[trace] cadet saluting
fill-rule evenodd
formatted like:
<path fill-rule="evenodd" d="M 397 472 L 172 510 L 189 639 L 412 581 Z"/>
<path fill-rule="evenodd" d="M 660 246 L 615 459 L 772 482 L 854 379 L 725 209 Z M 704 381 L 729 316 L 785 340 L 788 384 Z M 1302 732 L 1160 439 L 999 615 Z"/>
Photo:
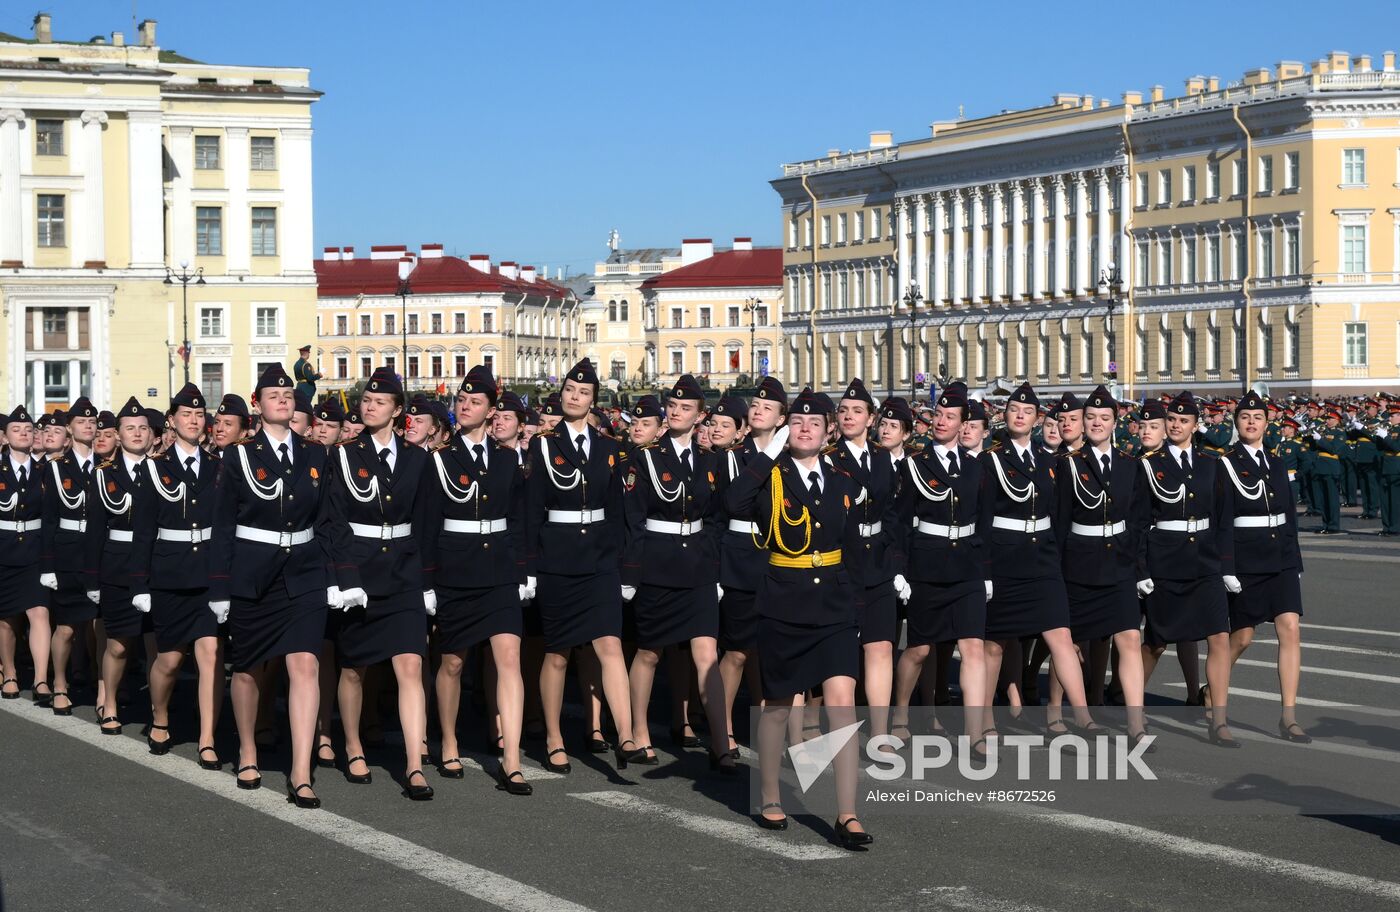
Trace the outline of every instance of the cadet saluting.
<path fill-rule="evenodd" d="M 227 448 L 217 481 L 208 596 L 210 609 L 220 621 L 229 620 L 232 647 L 232 700 L 240 740 L 238 787 L 251 790 L 261 787 L 255 738 L 259 691 L 267 679 L 268 662 L 284 658 L 289 680 L 288 705 L 292 737 L 292 766 L 288 786 L 289 800 L 306 809 L 321 806 L 311 786 L 311 758 L 319 700 L 318 665 L 329 600 L 339 597 L 327 588 L 331 573 L 325 539 L 315 531 L 327 468 L 327 450 L 305 442 L 290 430 L 295 404 L 291 380 L 280 365 L 272 365 L 260 376 L 256 388 L 263 426 L 255 437 Z"/>

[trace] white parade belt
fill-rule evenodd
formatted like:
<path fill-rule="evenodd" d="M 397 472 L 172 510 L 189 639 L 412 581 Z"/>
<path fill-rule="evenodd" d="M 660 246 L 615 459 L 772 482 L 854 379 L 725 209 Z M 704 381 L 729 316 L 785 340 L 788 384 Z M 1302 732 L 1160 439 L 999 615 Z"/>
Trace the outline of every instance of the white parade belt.
<path fill-rule="evenodd" d="M 645 522 L 645 526 L 648 531 L 671 535 L 688 536 L 699 532 L 703 527 L 703 521 L 698 519 L 693 521 L 681 522 L 674 522 L 648 518 Z"/>
<path fill-rule="evenodd" d="M 870 538 L 880 534 L 882 527 L 882 523 L 878 521 L 870 524 L 858 523 L 858 533 L 861 538 Z"/>
<path fill-rule="evenodd" d="M 1210 518 L 1191 520 L 1165 520 L 1154 523 L 1153 528 L 1164 531 L 1192 533 L 1209 529 L 1210 525 Z"/>
<path fill-rule="evenodd" d="M 128 543 L 133 541 L 133 532 L 128 530 L 108 529 L 108 537 L 109 541 L 122 542 Z"/>
<path fill-rule="evenodd" d="M 1273 528 L 1285 525 L 1286 521 L 1285 513 L 1260 516 L 1236 516 L 1233 521 L 1234 528 Z"/>
<path fill-rule="evenodd" d="M 24 521 L 0 521 L 0 531 L 17 533 L 38 530 L 41 526 L 42 521 L 39 519 Z"/>
<path fill-rule="evenodd" d="M 86 533 L 87 520 L 59 519 L 59 527 L 61 530 L 78 532 L 82 533 Z"/>
<path fill-rule="evenodd" d="M 976 530 L 976 523 L 959 526 L 953 526 L 929 522 L 915 519 L 914 528 L 921 533 L 933 536 L 947 538 L 954 541 L 972 536 Z"/>
<path fill-rule="evenodd" d="M 274 545 L 284 548 L 309 543 L 314 539 L 314 529 L 305 529 L 293 532 L 280 532 L 242 525 L 236 525 L 235 534 L 237 538 L 245 540 Z"/>
<path fill-rule="evenodd" d="M 1101 537 L 1106 538 L 1122 534 L 1126 529 L 1126 524 L 1123 520 L 1115 523 L 1105 525 L 1072 523 L 1070 529 L 1072 534 L 1088 537 Z"/>
<path fill-rule="evenodd" d="M 1023 519 L 1000 516 L 994 516 L 992 523 L 993 527 L 1009 531 L 1021 532 L 1029 534 L 1046 530 L 1051 527 L 1051 521 L 1049 517 L 1043 517 L 1036 519 Z"/>
<path fill-rule="evenodd" d="M 156 536 L 157 540 L 180 542 L 195 544 L 209 541 L 212 536 L 212 528 L 181 529 L 159 528 Z"/>
<path fill-rule="evenodd" d="M 412 527 L 411 523 L 377 525 L 349 522 L 348 525 L 353 535 L 357 537 L 384 540 L 392 540 L 408 538 L 412 535 Z"/>
<path fill-rule="evenodd" d="M 503 518 L 499 519 L 479 521 L 475 520 L 464 520 L 445 518 L 443 522 L 443 532 L 466 534 L 485 534 L 501 532 L 507 530 L 507 520 Z"/>
<path fill-rule="evenodd" d="M 734 519 L 728 521 L 728 531 L 756 535 L 759 531 L 757 523 Z"/>
<path fill-rule="evenodd" d="M 576 511 L 562 510 L 554 510 L 550 509 L 547 517 L 549 522 L 565 524 L 589 524 L 601 522 L 605 519 L 605 509 Z"/>

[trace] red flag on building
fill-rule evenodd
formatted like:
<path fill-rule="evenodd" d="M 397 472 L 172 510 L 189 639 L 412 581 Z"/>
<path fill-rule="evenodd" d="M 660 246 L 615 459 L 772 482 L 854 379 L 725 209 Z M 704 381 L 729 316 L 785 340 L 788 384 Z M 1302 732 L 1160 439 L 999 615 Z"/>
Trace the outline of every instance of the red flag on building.
<path fill-rule="evenodd" d="M 738 371 L 740 366 L 740 353 L 736 350 L 729 353 L 729 367 L 731 371 Z"/>

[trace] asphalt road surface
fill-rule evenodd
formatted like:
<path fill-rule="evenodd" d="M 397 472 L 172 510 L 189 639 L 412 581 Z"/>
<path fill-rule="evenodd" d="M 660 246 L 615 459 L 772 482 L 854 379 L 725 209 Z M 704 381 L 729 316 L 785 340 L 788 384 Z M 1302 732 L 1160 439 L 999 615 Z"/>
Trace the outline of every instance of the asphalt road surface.
<path fill-rule="evenodd" d="M 877 842 L 866 852 L 845 852 L 837 845 L 829 818 L 796 817 L 787 833 L 766 833 L 752 824 L 748 776 L 725 780 L 708 772 L 704 752 L 659 745 L 662 764 L 620 772 L 579 750 L 586 726 L 572 718 L 573 773 L 558 777 L 542 771 L 540 743 L 527 745 L 534 796 L 514 799 L 495 789 L 486 771 L 495 761 L 478 752 L 464 782 L 431 777 L 437 800 L 414 804 L 400 796 L 398 748 L 372 753 L 373 786 L 353 786 L 324 769 L 316 782 L 325 810 L 299 812 L 284 800 L 286 752 L 263 756 L 264 789 L 239 792 L 229 771 L 210 773 L 196 767 L 192 709 L 185 702 L 176 720 L 177 749 L 163 758 L 148 755 L 131 709 L 123 738 L 99 736 L 90 706 L 63 720 L 35 707 L 25 699 L 0 702 L 0 867 L 6 909 L 199 910 L 444 909 L 587 910 L 742 909 L 976 910 L 1010 912 L 1151 909 L 1400 908 L 1400 815 L 1304 815 L 1242 802 L 1234 812 L 1180 813 L 1177 805 L 1111 808 L 1087 814 L 1045 807 L 940 805 L 914 813 L 862 813 Z M 1304 536 L 1304 676 L 1300 713 L 1320 738 L 1310 747 L 1287 744 L 1277 738 L 1273 632 L 1266 624 L 1232 679 L 1232 713 L 1243 750 L 1204 748 L 1203 731 L 1161 717 L 1162 749 L 1154 758 L 1169 779 L 1228 782 L 1247 775 L 1287 777 L 1306 768 L 1333 768 L 1339 790 L 1359 781 L 1400 783 L 1400 753 L 1393 749 L 1400 681 L 1400 543 L 1372 536 L 1378 523 L 1346 518 L 1347 536 Z M 1150 686 L 1155 713 L 1166 714 L 1186 696 L 1176 665 L 1168 657 Z M 235 755 L 231 719 L 226 712 L 219 744 L 225 759 Z M 1400 808 L 1400 784 L 1368 798 Z M 666 721 L 651 726 L 665 743 Z"/>

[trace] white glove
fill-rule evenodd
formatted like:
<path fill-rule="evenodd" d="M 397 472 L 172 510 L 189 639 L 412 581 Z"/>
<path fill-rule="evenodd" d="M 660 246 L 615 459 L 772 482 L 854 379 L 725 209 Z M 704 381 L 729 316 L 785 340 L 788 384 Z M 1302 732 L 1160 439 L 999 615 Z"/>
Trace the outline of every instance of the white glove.
<path fill-rule="evenodd" d="M 100 604 L 100 590 L 86 590 L 86 596 L 93 604 Z"/>
<path fill-rule="evenodd" d="M 435 590 L 426 590 L 423 594 L 426 614 L 430 616 L 435 616 L 437 612 L 437 599 Z"/>
<path fill-rule="evenodd" d="M 993 597 L 993 582 L 989 580 L 984 581 L 985 600 L 989 602 Z"/>
<path fill-rule="evenodd" d="M 209 606 L 218 623 L 225 623 L 228 619 L 231 605 L 230 601 L 225 600 L 221 601 L 210 601 Z"/>
<path fill-rule="evenodd" d="M 1375 432 L 1375 436 L 1382 438 L 1386 438 L 1388 435 L 1388 431 L 1383 427 L 1377 427 Z"/>
<path fill-rule="evenodd" d="M 42 587 L 53 590 L 57 590 L 57 579 L 55 573 L 44 573 L 39 577 L 39 582 Z"/>
<path fill-rule="evenodd" d="M 622 585 L 621 590 L 621 595 L 624 602 L 631 602 L 635 596 L 637 591 L 635 586 Z"/>
<path fill-rule="evenodd" d="M 151 610 L 151 596 L 148 594 L 140 594 L 132 597 L 132 605 L 139 613 L 149 613 Z"/>
<path fill-rule="evenodd" d="M 1319 432 L 1313 431 L 1311 434 L 1312 439 L 1316 440 L 1320 440 L 1321 436 Z"/>
<path fill-rule="evenodd" d="M 769 458 L 775 460 L 781 455 L 787 444 L 789 433 L 787 426 L 783 426 L 777 430 L 770 442 L 765 446 L 761 452 Z"/>
<path fill-rule="evenodd" d="M 343 606 L 343 596 L 338 586 L 329 586 L 326 591 L 326 600 L 329 607 L 334 610 L 340 610 Z"/>
<path fill-rule="evenodd" d="M 893 580 L 894 586 L 897 596 L 901 602 L 907 603 L 911 596 L 912 590 L 904 576 L 901 574 L 896 574 Z"/>
<path fill-rule="evenodd" d="M 1242 590 L 1242 586 L 1238 578 L 1232 575 L 1224 575 L 1223 580 L 1227 593 L 1234 594 L 1239 594 Z"/>
<path fill-rule="evenodd" d="M 367 604 L 368 596 L 365 590 L 359 587 L 355 587 L 347 590 L 341 590 L 342 604 L 343 610 L 348 611 L 354 607 L 365 607 Z"/>
<path fill-rule="evenodd" d="M 525 597 L 532 600 L 536 598 L 537 582 L 537 578 L 533 576 L 527 576 L 526 585 L 525 583 L 526 590 Z"/>
<path fill-rule="evenodd" d="M 724 591 L 723 586 L 717 583 L 716 585 L 717 599 L 722 600 L 724 596 Z"/>
<path fill-rule="evenodd" d="M 1150 578 L 1138 581 L 1136 588 L 1139 597 L 1145 597 L 1151 594 L 1155 588 L 1154 582 Z"/>

